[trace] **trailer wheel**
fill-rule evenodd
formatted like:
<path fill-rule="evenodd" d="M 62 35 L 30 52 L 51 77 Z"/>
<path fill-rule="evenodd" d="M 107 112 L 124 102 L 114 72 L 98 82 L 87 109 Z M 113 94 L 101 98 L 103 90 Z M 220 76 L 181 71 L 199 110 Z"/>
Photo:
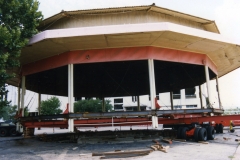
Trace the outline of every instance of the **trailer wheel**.
<path fill-rule="evenodd" d="M 187 127 L 183 127 L 181 131 L 181 138 L 187 140 L 186 131 L 189 129 Z"/>
<path fill-rule="evenodd" d="M 194 135 L 194 139 L 197 143 L 198 139 L 198 135 L 200 128 L 195 128 Z"/>
<path fill-rule="evenodd" d="M 182 138 L 182 131 L 183 127 L 179 127 L 177 131 L 177 138 L 180 139 Z"/>
<path fill-rule="evenodd" d="M 5 128 L 1 128 L 0 131 L 0 136 L 3 137 L 7 136 L 7 130 Z"/>
<path fill-rule="evenodd" d="M 17 136 L 20 136 L 24 133 L 19 133 L 18 131 Z"/>
<path fill-rule="evenodd" d="M 219 129 L 219 133 L 223 133 L 223 128 L 224 126 L 220 123 L 218 127 Z"/>
<path fill-rule="evenodd" d="M 205 128 L 200 128 L 198 135 L 198 141 L 206 141 L 207 139 L 207 132 Z"/>
<path fill-rule="evenodd" d="M 207 139 L 209 140 L 213 140 L 215 137 L 215 131 L 213 127 L 211 126 L 209 126 L 205 129 L 207 129 Z"/>
<path fill-rule="evenodd" d="M 10 131 L 10 135 L 13 136 L 17 136 L 18 133 L 17 132 L 15 128 L 12 128 Z"/>
<path fill-rule="evenodd" d="M 219 133 L 219 125 L 217 123 L 215 126 L 216 133 Z"/>

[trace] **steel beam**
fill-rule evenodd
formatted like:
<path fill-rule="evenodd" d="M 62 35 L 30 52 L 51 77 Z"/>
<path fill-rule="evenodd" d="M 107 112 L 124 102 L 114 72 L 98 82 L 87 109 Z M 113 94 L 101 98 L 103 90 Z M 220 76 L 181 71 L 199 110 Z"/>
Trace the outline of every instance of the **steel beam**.
<path fill-rule="evenodd" d="M 119 112 L 114 112 L 96 113 L 71 113 L 67 114 L 51 115 L 43 115 L 31 117 L 21 117 L 19 118 L 21 121 L 25 121 L 32 120 L 30 121 L 38 120 L 51 119 L 66 118 L 64 119 L 73 118 L 102 118 L 121 117 L 130 117 L 145 116 L 143 117 L 150 116 L 161 116 L 173 114 L 192 114 L 211 113 L 222 114 L 224 110 L 208 108 L 210 109 L 193 109 L 175 110 L 155 110 L 141 111 L 137 111 Z"/>
<path fill-rule="evenodd" d="M 235 115 L 215 116 L 208 116 L 204 117 L 200 115 L 194 117 L 189 115 L 185 117 L 181 117 L 179 114 L 179 118 L 177 115 L 175 118 L 164 118 L 158 117 L 158 120 L 157 118 L 159 124 L 170 125 L 175 125 L 188 124 L 197 123 L 201 124 L 205 122 L 209 122 L 213 124 L 213 125 L 222 123 L 225 126 L 230 126 L 231 121 L 236 123 L 236 126 L 240 124 L 239 118 L 240 120 L 240 115 Z M 74 126 L 79 127 L 93 127 L 116 126 L 124 126 L 143 125 L 151 125 L 151 122 L 149 118 L 117 118 L 111 119 L 113 118 L 108 118 L 106 119 L 82 119 L 74 121 Z M 42 121 L 40 122 L 36 121 L 22 122 L 22 124 L 26 127 L 32 128 L 39 127 L 62 127 L 66 128 L 68 126 L 68 122 L 64 120 L 50 120 L 46 121 Z"/>

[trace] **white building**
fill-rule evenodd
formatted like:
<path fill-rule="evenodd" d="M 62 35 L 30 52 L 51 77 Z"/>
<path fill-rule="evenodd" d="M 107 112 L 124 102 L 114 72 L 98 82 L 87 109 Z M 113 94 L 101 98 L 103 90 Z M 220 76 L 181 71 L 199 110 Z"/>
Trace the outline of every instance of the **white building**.
<path fill-rule="evenodd" d="M 178 91 L 173 92 L 173 109 L 200 109 L 201 107 L 201 100 L 199 96 L 199 87 L 197 86 L 198 87 L 187 89 L 182 89 Z M 138 109 L 138 104 L 137 97 L 133 97 L 129 96 L 130 97 L 120 97 L 108 98 L 110 99 L 115 111 L 137 111 Z M 166 110 L 170 110 L 171 108 L 171 99 L 170 92 L 166 92 L 168 93 L 160 93 L 158 97 L 158 104 L 162 107 L 159 109 Z M 149 110 L 151 109 L 149 95 L 144 95 L 146 96 L 140 96 L 140 107 L 141 111 L 145 110 Z M 206 99 L 204 95 L 204 91 L 205 89 L 204 85 L 200 87 L 203 92 L 202 97 L 202 102 L 203 108 L 206 108 Z"/>

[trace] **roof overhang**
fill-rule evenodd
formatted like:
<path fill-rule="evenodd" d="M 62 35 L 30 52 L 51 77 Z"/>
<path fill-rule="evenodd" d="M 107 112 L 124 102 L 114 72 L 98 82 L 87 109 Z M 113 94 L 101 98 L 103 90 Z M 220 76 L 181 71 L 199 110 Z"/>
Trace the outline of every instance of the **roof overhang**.
<path fill-rule="evenodd" d="M 48 30 L 35 35 L 30 41 L 28 46 L 23 49 L 20 59 L 22 65 L 34 62 L 70 51 L 81 50 L 101 49 L 108 48 L 118 48 L 142 46 L 150 46 L 173 49 L 184 51 L 193 52 L 207 55 L 216 66 L 217 68 L 217 73 L 219 77 L 224 75 L 240 66 L 240 47 L 233 41 L 219 34 L 213 33 L 192 28 L 165 22 L 159 23 L 137 24 L 114 25 L 108 26 L 102 26 L 79 28 Z"/>

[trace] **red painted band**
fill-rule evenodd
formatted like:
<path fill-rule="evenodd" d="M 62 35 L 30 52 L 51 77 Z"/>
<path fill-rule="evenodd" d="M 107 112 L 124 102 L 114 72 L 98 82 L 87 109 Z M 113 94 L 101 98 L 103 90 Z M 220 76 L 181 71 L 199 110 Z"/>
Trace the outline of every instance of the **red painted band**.
<path fill-rule="evenodd" d="M 89 50 L 85 50 L 71 51 L 57 55 L 31 63 L 22 66 L 22 75 L 24 76 L 35 73 L 56 68 L 70 64 L 78 64 L 89 63 L 106 62 L 120 61 L 141 60 L 145 60 L 150 59 L 166 61 L 184 63 L 199 65 L 207 65 L 211 70 L 217 74 L 217 69 L 214 63 L 209 59 L 207 55 L 192 52 L 182 51 L 171 49 L 161 48 L 155 47 L 148 46 L 144 47 L 139 47 L 121 48 L 99 49 Z"/>

